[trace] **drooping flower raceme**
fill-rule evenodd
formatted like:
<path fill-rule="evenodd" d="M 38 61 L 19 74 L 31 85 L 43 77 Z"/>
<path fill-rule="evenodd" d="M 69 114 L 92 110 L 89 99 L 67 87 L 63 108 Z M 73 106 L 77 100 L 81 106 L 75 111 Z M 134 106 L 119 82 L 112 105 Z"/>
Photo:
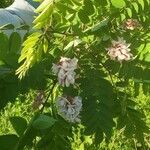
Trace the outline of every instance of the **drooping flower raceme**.
<path fill-rule="evenodd" d="M 112 60 L 118 60 L 120 62 L 125 61 L 123 60 L 127 61 L 131 60 L 133 57 L 133 56 L 130 52 L 130 44 L 126 43 L 126 41 L 122 38 L 118 38 L 118 41 L 114 41 L 113 39 L 112 44 L 112 46 L 108 48 L 107 47 L 108 53 L 108 54 Z"/>
<path fill-rule="evenodd" d="M 77 58 L 69 59 L 71 58 L 62 57 L 61 58 L 58 64 L 53 64 L 52 69 L 53 73 L 57 74 L 58 76 L 58 81 L 60 85 L 68 87 L 71 85 L 69 84 L 74 84 L 75 82 L 75 80 L 76 74 L 74 70 L 77 69 L 77 64 L 78 60 Z"/>
<path fill-rule="evenodd" d="M 69 97 L 65 96 L 67 97 L 58 97 L 56 101 L 56 105 L 59 116 L 60 115 L 66 120 L 70 122 L 76 123 L 74 122 L 80 122 L 80 117 L 79 115 L 82 108 L 82 98 L 78 96 L 74 97 L 75 98 L 68 96 Z"/>
<path fill-rule="evenodd" d="M 139 27 L 139 23 L 137 19 L 129 19 L 125 20 L 123 25 L 125 29 L 132 30 L 137 29 L 135 28 Z"/>

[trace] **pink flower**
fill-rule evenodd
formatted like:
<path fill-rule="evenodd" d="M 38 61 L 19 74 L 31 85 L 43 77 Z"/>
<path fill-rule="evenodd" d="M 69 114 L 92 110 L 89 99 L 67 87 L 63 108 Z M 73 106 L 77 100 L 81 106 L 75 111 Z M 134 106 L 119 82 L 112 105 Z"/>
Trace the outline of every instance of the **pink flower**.
<path fill-rule="evenodd" d="M 79 115 L 82 108 L 82 98 L 78 96 L 74 97 L 75 98 L 68 96 L 64 97 L 58 97 L 56 103 L 57 110 L 59 114 L 60 115 L 66 120 L 70 122 L 76 123 L 74 122 L 80 122 L 80 117 Z"/>
<path fill-rule="evenodd" d="M 75 82 L 75 80 L 76 74 L 74 70 L 77 69 L 77 64 L 78 60 L 77 58 L 69 59 L 71 58 L 62 57 L 61 58 L 58 64 L 53 64 L 52 69 L 52 71 L 55 75 L 56 73 L 58 77 L 58 81 L 60 85 L 68 87 L 71 85 L 69 84 L 74 84 Z"/>
<path fill-rule="evenodd" d="M 114 41 L 113 39 L 112 44 L 110 48 L 107 48 L 108 52 L 108 54 L 112 60 L 118 60 L 120 62 L 124 61 L 122 60 L 128 61 L 132 59 L 133 57 L 133 56 L 130 52 L 130 44 L 127 44 L 125 40 L 122 39 L 124 38 L 118 38 L 118 41 Z"/>
<path fill-rule="evenodd" d="M 133 30 L 138 27 L 139 27 L 139 23 L 137 19 L 126 19 L 128 20 L 124 21 L 124 25 L 123 23 L 124 28 L 129 30 Z"/>

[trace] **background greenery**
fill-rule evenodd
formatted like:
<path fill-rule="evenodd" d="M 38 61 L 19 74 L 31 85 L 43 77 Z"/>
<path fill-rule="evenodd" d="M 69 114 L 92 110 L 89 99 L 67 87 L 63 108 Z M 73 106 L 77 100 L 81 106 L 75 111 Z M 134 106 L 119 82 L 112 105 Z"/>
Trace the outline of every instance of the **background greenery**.
<path fill-rule="evenodd" d="M 9 6 L 9 5 L 13 3 L 14 0 L 1 0 L 0 3 L 0 8 L 4 8 Z"/>
<path fill-rule="evenodd" d="M 36 93 L 36 91 L 29 91 L 31 92 L 27 95 L 21 95 L 17 98 L 15 103 L 13 105 L 12 103 L 8 103 L 4 110 L 1 111 L 0 116 L 0 134 L 15 134 L 15 130 L 14 130 L 12 125 L 9 119 L 14 116 L 19 116 L 24 117 L 29 123 L 30 118 L 32 117 L 34 112 L 32 106 Z M 102 142 L 100 146 L 100 150 L 143 150 L 143 148 L 141 148 L 141 143 L 137 144 L 137 141 L 134 139 L 128 139 L 122 134 L 123 130 L 118 130 L 114 129 L 112 138 L 111 139 L 108 144 L 104 141 Z M 82 131 L 83 129 L 84 128 L 79 126 L 77 132 L 76 130 L 77 133 L 74 138 L 74 141 L 72 143 L 73 150 L 95 150 L 95 149 L 91 144 L 92 142 L 91 137 L 83 137 L 86 139 L 83 143 Z M 138 106 L 143 110 L 146 115 L 146 117 L 145 121 L 146 121 L 148 126 L 150 127 L 150 106 L 149 108 L 150 103 L 149 101 L 150 97 L 149 95 L 145 96 L 141 91 L 138 97 L 137 95 L 137 98 Z M 145 139 L 146 150 L 149 150 L 150 148 L 150 135 L 146 133 L 144 137 Z M 31 150 L 31 148 L 26 148 L 27 150 Z"/>

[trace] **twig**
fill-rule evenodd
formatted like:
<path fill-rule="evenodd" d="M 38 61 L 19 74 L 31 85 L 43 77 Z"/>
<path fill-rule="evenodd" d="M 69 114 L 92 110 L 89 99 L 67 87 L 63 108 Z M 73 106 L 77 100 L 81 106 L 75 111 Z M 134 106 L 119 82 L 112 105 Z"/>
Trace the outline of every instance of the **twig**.
<path fill-rule="evenodd" d="M 47 97 L 44 103 L 43 102 L 43 106 L 40 111 L 42 113 L 46 105 L 49 98 L 52 93 L 55 86 L 57 82 L 55 80 L 53 84 L 53 85 L 47 96 Z"/>
<path fill-rule="evenodd" d="M 69 36 L 78 36 L 76 34 L 68 33 L 64 32 L 52 31 L 51 32 L 51 33 L 55 33 L 64 35 Z"/>
<path fill-rule="evenodd" d="M 113 78 L 110 71 L 108 70 L 102 62 L 99 63 L 103 66 L 103 69 L 104 67 L 107 72 L 109 76 L 112 83 L 113 87 L 116 87 L 114 82 L 113 79 Z"/>

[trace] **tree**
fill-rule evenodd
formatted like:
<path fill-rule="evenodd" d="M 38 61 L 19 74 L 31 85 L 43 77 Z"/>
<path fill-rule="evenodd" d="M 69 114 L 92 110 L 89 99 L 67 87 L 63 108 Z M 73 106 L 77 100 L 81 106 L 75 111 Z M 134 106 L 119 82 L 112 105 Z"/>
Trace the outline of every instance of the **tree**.
<path fill-rule="evenodd" d="M 136 101 L 136 97 L 139 93 L 141 87 L 145 95 L 148 94 L 150 89 L 149 68 L 150 55 L 149 46 L 149 15 L 148 17 L 150 4 L 148 0 L 131 1 L 125 0 L 116 1 L 116 0 L 86 0 L 79 1 L 75 0 L 44 0 L 36 10 L 38 14 L 33 23 L 34 32 L 27 37 L 22 46 L 23 46 L 19 60 L 20 66 L 15 72 L 21 80 L 22 84 L 17 88 L 24 87 L 27 81 L 33 81 L 28 85 L 27 89 L 35 84 L 41 90 L 47 91 L 45 99 L 43 93 L 39 93 L 34 104 L 38 109 L 27 128 L 21 129 L 17 125 L 21 123 L 27 124 L 23 118 L 13 118 L 13 120 L 17 119 L 17 121 L 11 121 L 17 133 L 22 131 L 18 138 L 14 135 L 2 137 L 2 140 L 10 138 L 16 143 L 16 150 L 22 149 L 26 146 L 33 146 L 34 139 L 39 138 L 35 145 L 37 149 L 50 149 L 58 150 L 71 149 L 75 133 L 75 129 L 79 128 L 78 123 L 84 128 L 82 135 L 83 137 L 90 136 L 94 150 L 98 149 L 101 142 L 105 139 L 108 143 L 113 133 L 113 128 L 122 129 L 124 134 L 127 138 L 135 139 L 141 144 L 143 149 L 146 149 L 144 142 L 144 133 L 149 134 L 149 129 L 144 120 L 145 116 L 142 110 L 139 110 Z M 8 42 L 8 39 L 3 35 L 2 39 Z M 16 63 L 15 68 L 19 65 Z M 42 108 L 38 108 L 41 104 Z M 9 60 L 7 55 L 6 60 Z"/>

